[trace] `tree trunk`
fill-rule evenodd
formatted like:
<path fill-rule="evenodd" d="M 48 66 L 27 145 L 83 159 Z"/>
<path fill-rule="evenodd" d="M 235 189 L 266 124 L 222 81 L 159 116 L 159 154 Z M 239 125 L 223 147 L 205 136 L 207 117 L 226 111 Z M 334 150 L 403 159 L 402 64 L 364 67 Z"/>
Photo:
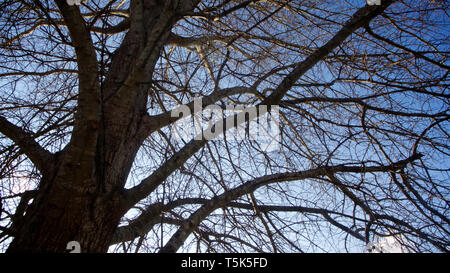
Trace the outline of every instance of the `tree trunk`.
<path fill-rule="evenodd" d="M 125 214 L 127 209 L 122 202 L 123 186 L 140 143 L 130 136 L 127 141 L 120 141 L 121 144 L 127 143 L 126 147 L 119 147 L 111 145 L 101 145 L 97 150 L 98 155 L 90 168 L 93 170 L 89 180 L 76 174 L 84 171 L 68 157 L 69 151 L 65 151 L 55 159 L 52 175 L 44 175 L 32 202 L 14 225 L 14 239 L 6 252 L 65 252 L 69 241 L 76 241 L 80 243 L 82 252 L 106 252 L 111 238 L 117 227 L 121 217 Z M 105 160 L 101 155 L 108 155 L 109 160 Z M 112 135 L 108 137 L 98 137 L 104 139 L 110 139 Z"/>
<path fill-rule="evenodd" d="M 30 205 L 26 209 L 24 215 L 20 215 L 13 228 L 14 239 L 6 252 L 65 252 L 69 241 L 76 241 L 80 243 L 82 252 L 106 252 L 113 234 L 117 227 L 121 217 L 125 214 L 128 209 L 124 204 L 123 196 L 124 186 L 135 156 L 144 138 L 142 134 L 134 133 L 139 125 L 140 118 L 135 115 L 123 115 L 123 120 L 116 120 L 116 126 L 102 127 L 97 146 L 95 159 L 90 165 L 80 164 L 73 160 L 71 146 L 55 157 L 52 171 L 44 175 Z M 113 129 L 125 123 L 129 123 L 128 129 L 122 126 L 122 134 Z M 90 172 L 89 176 L 81 175 Z M 139 104 L 134 106 L 139 109 Z"/>
<path fill-rule="evenodd" d="M 8 249 L 7 252 L 65 252 L 69 241 L 76 241 L 80 243 L 82 252 L 106 252 L 112 235 L 114 232 L 122 215 L 117 197 L 113 192 L 110 199 L 103 196 L 96 196 L 96 194 L 90 194 L 84 190 L 78 192 L 74 192 L 54 185 L 48 192 L 39 193 L 40 195 L 26 214 L 23 222 L 16 232 L 15 237 Z M 52 183 L 58 183 L 58 180 Z"/>
<path fill-rule="evenodd" d="M 145 137 L 139 129 L 142 116 L 145 114 L 146 94 L 141 90 L 127 103 L 120 104 L 113 100 L 108 103 L 103 103 L 103 111 L 100 121 L 94 156 L 87 162 L 80 160 L 77 149 L 69 144 L 64 150 L 55 157 L 52 170 L 43 175 L 32 203 L 14 226 L 14 239 L 6 252 L 65 252 L 69 241 L 76 241 L 80 243 L 82 252 L 106 252 L 113 234 L 117 227 L 121 217 L 126 213 L 127 209 L 123 204 L 123 193 L 126 180 L 137 152 Z M 111 88 L 115 84 L 108 84 Z"/>

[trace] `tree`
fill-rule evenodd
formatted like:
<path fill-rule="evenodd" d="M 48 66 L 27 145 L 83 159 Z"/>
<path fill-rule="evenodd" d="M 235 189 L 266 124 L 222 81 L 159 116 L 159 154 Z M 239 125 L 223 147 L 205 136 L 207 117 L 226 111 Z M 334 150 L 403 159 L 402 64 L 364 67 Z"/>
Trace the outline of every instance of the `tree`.
<path fill-rule="evenodd" d="M 1 22 L 0 71 L 1 237 L 3 249 L 9 252 L 64 252 L 69 241 L 79 241 L 82 252 L 131 251 L 160 252 L 190 251 L 211 252 L 267 252 L 358 251 L 376 237 L 401 235 L 415 251 L 449 251 L 448 103 L 448 5 L 445 1 L 383 0 L 380 5 L 366 5 L 365 1 L 201 0 L 86 0 L 78 6 L 63 0 L 5 0 L 0 4 Z M 177 139 L 173 129 L 180 117 L 171 114 L 181 104 L 194 112 L 194 98 L 203 98 L 202 106 L 278 106 L 280 138 L 277 149 L 268 150 L 259 142 L 250 138 L 192 139 Z M 248 117 L 235 127 L 251 123 Z M 225 117 L 236 121 L 236 114 Z M 260 117 L 268 114 L 258 110 Z"/>

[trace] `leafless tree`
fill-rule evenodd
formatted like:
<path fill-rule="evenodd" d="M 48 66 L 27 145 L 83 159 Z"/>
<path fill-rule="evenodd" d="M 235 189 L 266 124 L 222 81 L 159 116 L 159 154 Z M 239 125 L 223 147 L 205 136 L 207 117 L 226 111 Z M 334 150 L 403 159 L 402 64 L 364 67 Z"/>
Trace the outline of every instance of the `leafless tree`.
<path fill-rule="evenodd" d="M 64 252 L 69 241 L 79 241 L 82 252 L 284 252 L 363 251 L 365 245 L 376 237 L 401 235 L 410 251 L 450 251 L 448 120 L 449 26 L 447 1 L 382 0 L 380 5 L 368 5 L 362 0 L 333 1 L 329 0 L 244 0 L 85 0 L 80 6 L 70 5 L 64 0 L 3 0 L 0 4 L 0 166 L 1 192 L 0 241 L 4 252 Z M 172 129 L 180 117 L 172 117 L 171 110 L 186 104 L 192 111 L 195 97 L 203 98 L 202 105 L 279 106 L 281 135 L 278 149 L 267 151 L 258 140 L 226 138 L 182 141 L 176 138 Z"/>

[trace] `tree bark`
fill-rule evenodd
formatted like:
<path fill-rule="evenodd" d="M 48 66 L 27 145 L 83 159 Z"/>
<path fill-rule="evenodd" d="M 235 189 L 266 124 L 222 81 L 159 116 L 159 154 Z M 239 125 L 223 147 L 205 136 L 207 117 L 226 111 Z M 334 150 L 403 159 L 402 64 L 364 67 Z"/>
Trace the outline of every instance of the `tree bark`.
<path fill-rule="evenodd" d="M 101 194 L 97 192 L 89 192 L 89 188 L 78 189 L 62 186 L 67 185 L 66 181 L 57 180 L 46 180 L 47 187 L 41 188 L 30 207 L 26 211 L 24 218 L 18 223 L 19 227 L 14 229 L 15 237 L 6 252 L 65 252 L 68 242 L 75 241 L 80 243 L 82 252 L 107 252 L 109 242 L 123 213 L 119 205 L 119 197 L 117 193 Z"/>

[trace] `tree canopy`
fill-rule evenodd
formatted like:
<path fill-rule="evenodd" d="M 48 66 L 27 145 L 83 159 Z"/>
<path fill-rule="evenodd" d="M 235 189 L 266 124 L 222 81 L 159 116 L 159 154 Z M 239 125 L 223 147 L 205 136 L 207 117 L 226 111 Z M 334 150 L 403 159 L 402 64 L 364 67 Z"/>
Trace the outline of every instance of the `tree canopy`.
<path fill-rule="evenodd" d="M 0 244 L 3 251 L 64 251 L 68 241 L 79 241 L 84 252 L 362 252 L 368 243 L 385 236 L 403 238 L 403 248 L 417 252 L 446 252 L 450 251 L 449 188 L 449 18 L 447 1 L 382 0 L 379 5 L 368 5 L 364 0 L 247 0 L 87 0 L 78 5 L 62 0 L 3 0 L 0 5 Z M 212 140 L 179 137 L 175 128 L 181 119 L 171 111 L 183 104 L 195 114 L 194 101 L 202 97 L 201 106 L 215 105 L 220 108 L 262 106 L 278 110 L 277 114 L 258 112 L 258 116 L 275 120 L 279 129 L 275 145 L 268 149 L 262 140 L 226 134 Z M 248 127 L 250 119 L 245 119 L 235 127 Z M 205 123 L 213 118 L 203 115 Z"/>

